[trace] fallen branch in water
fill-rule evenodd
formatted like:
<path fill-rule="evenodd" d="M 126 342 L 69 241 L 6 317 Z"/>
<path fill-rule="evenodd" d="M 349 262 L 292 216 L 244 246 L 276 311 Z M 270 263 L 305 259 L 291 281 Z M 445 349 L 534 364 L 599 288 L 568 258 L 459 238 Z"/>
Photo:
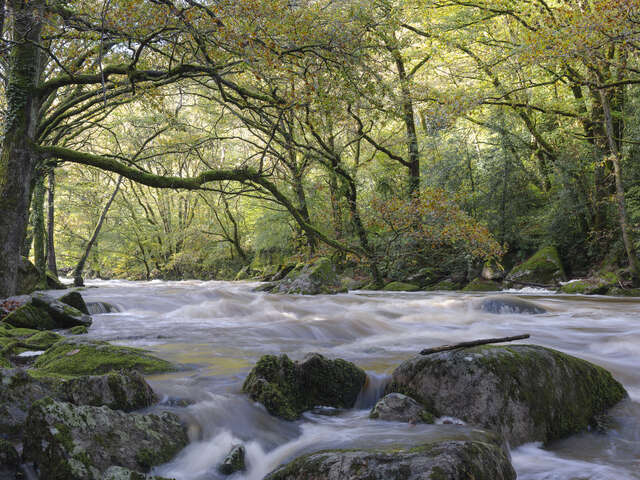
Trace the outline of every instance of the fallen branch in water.
<path fill-rule="evenodd" d="M 425 349 L 420 352 L 421 355 L 427 355 L 444 351 L 454 350 L 454 349 L 470 347 L 488 344 L 509 342 L 517 340 L 526 339 L 530 337 L 530 333 L 516 336 L 498 338 L 484 339 L 471 341 L 450 345 L 446 345 Z"/>

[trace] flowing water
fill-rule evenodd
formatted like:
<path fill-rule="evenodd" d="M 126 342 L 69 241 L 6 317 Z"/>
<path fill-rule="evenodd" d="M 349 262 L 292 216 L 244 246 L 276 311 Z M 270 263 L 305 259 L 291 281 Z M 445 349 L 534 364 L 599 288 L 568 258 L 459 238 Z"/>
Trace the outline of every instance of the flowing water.
<path fill-rule="evenodd" d="M 531 333 L 529 342 L 555 348 L 604 366 L 625 386 L 631 396 L 612 411 L 616 427 L 606 434 L 586 432 L 547 446 L 528 444 L 511 451 L 513 464 L 520 480 L 605 480 L 640 479 L 640 300 L 603 297 L 562 296 L 543 291 L 519 292 L 549 310 L 541 315 L 483 313 L 475 308 L 484 295 L 455 293 L 391 293 L 359 291 L 332 296 L 285 296 L 251 292 L 257 284 L 222 282 L 138 282 L 110 281 L 93 283 L 83 294 L 87 301 L 103 301 L 114 305 L 120 311 L 95 315 L 89 337 L 150 349 L 160 357 L 183 365 L 179 372 L 148 377 L 153 387 L 164 399 L 159 408 L 172 410 L 189 424 L 190 445 L 171 463 L 156 468 L 155 474 L 183 480 L 221 479 L 215 468 L 234 445 L 242 443 L 247 451 L 248 471 L 227 478 L 234 480 L 258 480 L 283 463 L 303 453 L 323 449 L 417 444 L 432 439 L 473 438 L 478 432 L 470 426 L 446 424 L 420 425 L 369 420 L 367 415 L 395 366 L 425 347 L 476 339 Z M 249 369 L 263 354 L 287 353 L 292 359 L 301 359 L 307 352 L 319 352 L 333 358 L 346 358 L 369 372 L 369 386 L 353 410 L 308 412 L 299 422 L 285 422 L 268 415 L 262 407 L 249 401 L 241 392 L 241 385 Z"/>

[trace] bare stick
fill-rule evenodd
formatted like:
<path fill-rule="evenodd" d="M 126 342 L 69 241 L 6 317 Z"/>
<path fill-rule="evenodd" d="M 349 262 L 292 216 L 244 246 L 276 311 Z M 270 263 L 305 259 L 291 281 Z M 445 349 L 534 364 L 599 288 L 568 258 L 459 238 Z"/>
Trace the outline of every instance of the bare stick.
<path fill-rule="evenodd" d="M 526 339 L 530 337 L 530 333 L 521 335 L 509 337 L 485 339 L 471 341 L 450 345 L 445 345 L 437 347 L 425 349 L 420 352 L 421 355 L 428 355 L 434 353 L 462 348 L 470 347 L 488 344 L 497 343 L 509 342 L 517 340 Z"/>

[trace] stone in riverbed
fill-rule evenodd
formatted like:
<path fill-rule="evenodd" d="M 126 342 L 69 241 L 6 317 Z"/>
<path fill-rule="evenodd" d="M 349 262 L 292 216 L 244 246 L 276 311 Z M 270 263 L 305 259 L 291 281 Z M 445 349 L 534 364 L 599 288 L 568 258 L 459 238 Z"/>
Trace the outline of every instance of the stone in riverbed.
<path fill-rule="evenodd" d="M 90 313 L 84 300 L 82 296 L 78 291 L 72 291 L 58 298 L 58 301 L 73 307 L 85 314 L 89 314 Z"/>
<path fill-rule="evenodd" d="M 56 328 L 70 328 L 79 325 L 83 325 L 87 327 L 92 324 L 92 320 L 90 316 L 71 306 L 61 302 L 44 293 L 37 292 L 32 295 L 32 299 L 31 303 L 35 306 L 45 311 L 49 314 L 56 324 Z"/>
<path fill-rule="evenodd" d="M 531 257 L 524 262 L 514 267 L 506 277 L 506 281 L 516 283 L 527 284 L 554 285 L 566 280 L 566 276 L 557 250 L 554 246 L 547 246 L 542 248 Z"/>
<path fill-rule="evenodd" d="M 477 278 L 473 280 L 463 288 L 463 291 L 468 292 L 477 292 L 500 291 L 501 289 L 501 285 L 494 281 L 490 280 L 486 280 L 482 278 Z"/>
<path fill-rule="evenodd" d="M 105 407 L 78 406 L 46 398 L 35 403 L 30 410 L 25 429 L 23 458 L 27 461 L 32 461 L 39 469 L 41 478 L 50 479 L 85 480 L 101 479 L 104 472 L 113 465 L 136 471 L 148 472 L 152 466 L 167 462 L 188 444 L 186 430 L 175 415 L 166 412 L 159 415 L 128 414 Z"/>
<path fill-rule="evenodd" d="M 369 418 L 390 421 L 417 423 L 434 423 L 434 416 L 430 413 L 420 404 L 410 397 L 399 393 L 389 393 L 378 401 L 370 413 Z"/>
<path fill-rule="evenodd" d="M 241 445 L 235 445 L 231 450 L 229 454 L 224 458 L 223 462 L 219 465 L 218 470 L 221 473 L 225 475 L 230 475 L 236 472 L 245 470 L 245 448 Z"/>
<path fill-rule="evenodd" d="M 412 292 L 419 291 L 420 287 L 417 285 L 397 281 L 389 283 L 381 290 L 388 291 L 401 291 Z"/>
<path fill-rule="evenodd" d="M 267 476 L 264 480 L 386 480 L 390 479 L 413 480 L 516 480 L 516 474 L 511 465 L 508 454 L 504 447 L 496 441 L 463 441 L 459 440 L 423 444 L 410 448 L 395 448 L 383 450 L 348 450 L 324 451 L 303 456 Z"/>
<path fill-rule="evenodd" d="M 292 362 L 287 355 L 276 356 L 267 354 L 261 358 L 251 371 L 243 385 L 243 390 L 253 400 L 263 404 L 269 413 L 287 420 L 297 420 L 303 412 L 318 406 L 327 406 L 339 408 L 352 408 L 366 380 L 365 372 L 350 362 L 340 359 L 330 360 L 317 353 L 306 355 L 302 362 Z"/>
<path fill-rule="evenodd" d="M 104 473 L 100 480 L 175 480 L 173 479 L 167 479 L 163 477 L 154 476 L 148 475 L 135 471 L 130 470 L 122 467 L 114 466 L 110 466 Z"/>
<path fill-rule="evenodd" d="M 271 290 L 279 293 L 311 295 L 322 294 L 333 294 L 347 291 L 341 285 L 338 277 L 336 273 L 334 264 L 327 258 L 321 257 L 308 264 L 302 264 L 297 266 L 288 273 L 278 284 L 277 289 Z"/>
<path fill-rule="evenodd" d="M 111 345 L 110 343 L 87 339 L 74 338 L 57 343 L 38 358 L 34 364 L 38 375 L 59 375 L 63 376 L 96 375 L 125 370 L 136 370 L 142 373 L 156 373 L 174 370 L 174 366 L 170 363 L 156 357 L 141 349 Z"/>
<path fill-rule="evenodd" d="M 546 313 L 546 310 L 542 307 L 534 303 L 514 296 L 506 295 L 495 295 L 483 299 L 479 305 L 479 309 L 490 313 L 503 314 L 507 313 L 540 314 Z"/>
<path fill-rule="evenodd" d="M 428 410 L 439 416 L 448 415 L 496 431 L 505 437 L 512 447 L 529 442 L 540 441 L 546 443 L 584 430 L 601 414 L 624 398 L 627 391 L 604 369 L 585 361 L 548 348 L 532 345 L 514 345 L 510 346 L 485 346 L 449 351 L 411 358 L 399 366 L 393 373 L 387 392 L 402 392 L 422 402 Z"/>
<path fill-rule="evenodd" d="M 3 322 L 17 328 L 23 328 L 39 330 L 49 330 L 58 328 L 57 321 L 56 323 L 46 310 L 35 306 L 30 303 L 28 303 L 19 307 L 4 318 Z"/>

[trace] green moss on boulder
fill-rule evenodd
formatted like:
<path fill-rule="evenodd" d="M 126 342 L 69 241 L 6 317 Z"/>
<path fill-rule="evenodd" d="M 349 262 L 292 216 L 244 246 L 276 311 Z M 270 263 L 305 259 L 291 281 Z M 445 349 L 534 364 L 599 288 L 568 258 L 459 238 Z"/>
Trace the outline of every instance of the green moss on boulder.
<path fill-rule="evenodd" d="M 72 291 L 58 298 L 60 302 L 75 308 L 76 309 L 85 314 L 89 314 L 90 313 L 84 300 L 82 296 L 78 291 Z"/>
<path fill-rule="evenodd" d="M 260 403 L 273 415 L 288 420 L 298 419 L 303 412 L 317 406 L 327 406 L 339 408 L 352 408 L 366 380 L 365 372 L 350 362 L 340 359 L 330 360 L 315 352 L 306 356 L 302 362 L 292 362 L 287 355 L 276 356 L 267 354 L 261 358 L 251 371 L 243 385 L 243 391 L 249 395 L 251 399 Z"/>
<path fill-rule="evenodd" d="M 283 279 L 279 281 L 277 288 L 273 290 L 279 293 L 312 295 L 319 294 L 333 294 L 346 291 L 346 289 L 341 285 L 333 264 L 328 258 L 322 257 L 308 264 L 299 264 L 288 273 Z"/>
<path fill-rule="evenodd" d="M 3 322 L 18 328 L 23 328 L 39 330 L 47 330 L 54 329 L 58 326 L 56 323 L 46 310 L 39 308 L 29 303 L 19 307 L 4 318 Z"/>
<path fill-rule="evenodd" d="M 478 277 L 469 283 L 463 290 L 467 292 L 480 292 L 497 291 L 501 290 L 501 285 L 494 281 L 488 280 Z"/>
<path fill-rule="evenodd" d="M 625 397 L 627 392 L 605 369 L 585 361 L 548 348 L 532 345 L 514 345 L 510 346 L 487 346 L 462 349 L 415 357 L 405 362 L 395 370 L 387 391 L 405 393 L 420 401 L 431 411 L 438 415 L 448 415 L 499 432 L 514 446 L 533 441 L 549 442 L 584 430 L 600 415 Z"/>
<path fill-rule="evenodd" d="M 507 281 L 515 283 L 529 283 L 545 285 L 554 285 L 566 280 L 566 276 L 557 250 L 554 246 L 547 246 L 542 248 L 526 261 L 513 268 L 506 277 Z"/>
<path fill-rule="evenodd" d="M 70 339 L 56 344 L 42 355 L 38 357 L 34 365 L 34 374 L 47 376 L 52 375 L 67 376 L 90 375 L 104 374 L 121 370 L 136 370 L 143 373 L 154 373 L 170 371 L 176 369 L 171 363 L 156 357 L 144 350 L 128 347 L 117 346 L 104 342 L 85 339 Z"/>
<path fill-rule="evenodd" d="M 87 334 L 88 332 L 88 328 L 85 326 L 77 326 L 70 329 L 70 333 L 73 335 L 78 335 Z"/>
<path fill-rule="evenodd" d="M 396 281 L 388 284 L 382 289 L 385 291 L 403 291 L 412 292 L 421 290 L 419 286 L 413 284 Z"/>
<path fill-rule="evenodd" d="M 430 291 L 452 291 L 457 290 L 461 288 L 460 284 L 450 279 L 445 279 L 440 281 L 433 285 L 426 287 L 425 290 Z"/>

